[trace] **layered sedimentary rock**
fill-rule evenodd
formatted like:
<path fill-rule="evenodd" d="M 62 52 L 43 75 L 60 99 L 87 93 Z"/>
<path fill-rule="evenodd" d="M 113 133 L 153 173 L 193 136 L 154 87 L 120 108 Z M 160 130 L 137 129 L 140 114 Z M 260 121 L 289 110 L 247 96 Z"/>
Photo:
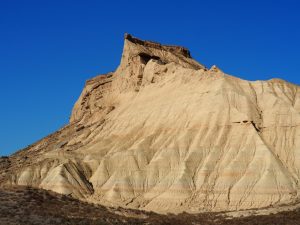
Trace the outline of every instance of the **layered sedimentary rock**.
<path fill-rule="evenodd" d="M 70 124 L 53 134 L 5 159 L 0 159 L 0 184 L 5 185 L 24 185 L 42 188 L 69 195 L 97 203 L 165 212 L 233 210 L 264 207 L 297 201 L 299 193 L 300 163 L 300 87 L 278 79 L 250 82 L 226 74 L 214 65 L 210 70 L 192 59 L 189 51 L 183 47 L 162 45 L 157 43 L 140 40 L 125 34 L 124 48 L 120 65 L 115 72 L 98 76 L 88 81 L 72 112 Z"/>

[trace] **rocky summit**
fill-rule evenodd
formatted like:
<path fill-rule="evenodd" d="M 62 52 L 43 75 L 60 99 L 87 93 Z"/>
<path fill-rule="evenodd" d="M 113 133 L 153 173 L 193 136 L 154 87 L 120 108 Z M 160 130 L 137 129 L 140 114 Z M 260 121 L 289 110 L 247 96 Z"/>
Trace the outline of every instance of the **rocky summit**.
<path fill-rule="evenodd" d="M 295 203 L 299 200 L 300 184 L 300 87 L 296 85 L 277 79 L 265 81 L 247 81 L 228 75 L 216 66 L 209 69 L 192 58 L 189 50 L 183 47 L 164 45 L 154 42 L 140 40 L 126 33 L 124 40 L 124 47 L 120 64 L 115 72 L 101 75 L 87 81 L 83 90 L 73 109 L 69 124 L 56 132 L 8 157 L 1 157 L 0 162 L 0 185 L 5 187 L 18 185 L 44 189 L 67 195 L 89 202 L 112 206 L 148 210 L 159 212 L 179 212 L 225 211 L 258 208 Z"/>

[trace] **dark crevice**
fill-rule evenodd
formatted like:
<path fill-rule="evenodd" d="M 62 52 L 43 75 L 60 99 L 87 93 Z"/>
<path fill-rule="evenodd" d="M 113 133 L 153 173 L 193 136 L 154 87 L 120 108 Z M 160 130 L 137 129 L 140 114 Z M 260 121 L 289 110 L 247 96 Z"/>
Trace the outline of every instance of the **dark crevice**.
<path fill-rule="evenodd" d="M 161 61 L 160 57 L 152 55 L 151 55 L 144 53 L 139 53 L 138 55 L 140 56 L 141 60 L 142 63 L 145 64 L 146 64 L 152 59 L 156 60 Z"/>
<path fill-rule="evenodd" d="M 240 122 L 233 122 L 231 123 L 240 124 L 247 124 L 251 123 L 257 132 L 260 132 L 262 130 L 256 125 L 257 124 L 253 121 L 244 120 Z"/>
<path fill-rule="evenodd" d="M 251 123 L 257 132 L 260 132 L 260 130 L 254 122 L 255 121 L 251 121 Z"/>

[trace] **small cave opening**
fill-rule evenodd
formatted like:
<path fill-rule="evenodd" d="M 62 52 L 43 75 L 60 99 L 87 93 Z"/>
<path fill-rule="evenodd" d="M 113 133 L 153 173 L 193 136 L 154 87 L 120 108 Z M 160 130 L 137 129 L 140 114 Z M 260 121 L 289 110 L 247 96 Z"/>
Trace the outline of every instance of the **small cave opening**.
<path fill-rule="evenodd" d="M 141 61 L 143 64 L 147 64 L 151 59 L 157 60 L 160 60 L 160 57 L 152 55 L 152 56 L 148 54 L 144 53 L 139 53 L 140 59 L 141 57 Z"/>

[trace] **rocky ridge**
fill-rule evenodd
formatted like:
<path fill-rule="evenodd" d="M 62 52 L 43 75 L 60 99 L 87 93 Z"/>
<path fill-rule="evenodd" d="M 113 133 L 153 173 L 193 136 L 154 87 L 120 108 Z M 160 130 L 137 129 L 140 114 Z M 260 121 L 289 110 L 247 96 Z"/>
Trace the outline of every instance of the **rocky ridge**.
<path fill-rule="evenodd" d="M 70 124 L 32 145 L 0 161 L 0 184 L 4 186 L 17 185 L 37 187 L 68 195 L 88 201 L 113 206 L 118 206 L 163 212 L 190 212 L 235 210 L 264 207 L 297 202 L 299 197 L 300 160 L 300 98 L 299 86 L 278 79 L 250 82 L 228 75 L 215 66 L 209 69 L 192 59 L 189 51 L 182 47 L 162 45 L 154 42 L 143 41 L 126 34 L 124 40 L 124 47 L 120 64 L 115 72 L 98 76 L 86 82 L 84 89 L 73 109 L 70 120 Z"/>

